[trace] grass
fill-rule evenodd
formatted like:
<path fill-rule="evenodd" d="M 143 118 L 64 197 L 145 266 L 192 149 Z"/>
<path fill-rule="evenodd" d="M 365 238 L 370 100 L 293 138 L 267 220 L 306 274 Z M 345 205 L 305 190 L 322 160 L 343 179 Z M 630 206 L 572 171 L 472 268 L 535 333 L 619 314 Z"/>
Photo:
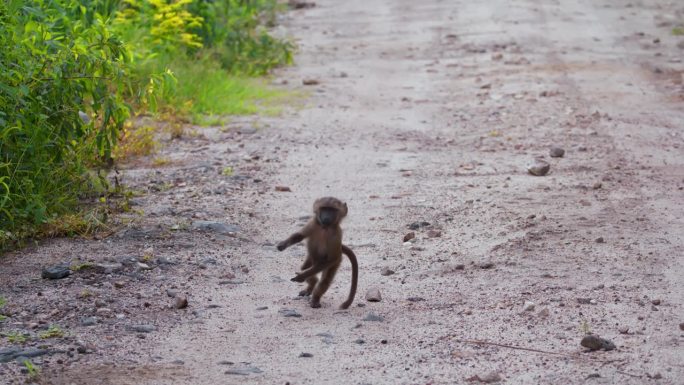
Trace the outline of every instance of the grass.
<path fill-rule="evenodd" d="M 51 325 L 47 330 L 39 334 L 40 339 L 60 338 L 64 337 L 65 333 L 59 326 L 55 325 Z"/>
<path fill-rule="evenodd" d="M 684 34 L 684 27 L 676 27 L 672 29 L 671 33 L 675 36 L 683 36 Z"/>
<path fill-rule="evenodd" d="M 16 331 L 12 331 L 5 334 L 4 334 L 7 338 L 9 343 L 16 344 L 22 344 L 27 341 L 28 337 L 24 334 Z"/>
<path fill-rule="evenodd" d="M 198 118 L 194 121 L 206 121 L 210 126 L 223 121 L 221 116 L 228 115 L 249 115 L 253 114 L 276 115 L 280 113 L 282 107 L 293 95 L 288 92 L 269 86 L 265 80 L 231 75 L 226 71 L 208 63 L 189 64 L 181 63 L 175 67 L 175 76 L 179 80 L 175 90 L 174 105 L 183 105 L 192 116 L 210 116 L 211 118 Z"/>
<path fill-rule="evenodd" d="M 6 299 L 5 298 L 0 296 L 0 310 L 4 307 L 6 303 Z M 0 314 L 0 322 L 3 322 L 7 317 L 4 315 Z"/>

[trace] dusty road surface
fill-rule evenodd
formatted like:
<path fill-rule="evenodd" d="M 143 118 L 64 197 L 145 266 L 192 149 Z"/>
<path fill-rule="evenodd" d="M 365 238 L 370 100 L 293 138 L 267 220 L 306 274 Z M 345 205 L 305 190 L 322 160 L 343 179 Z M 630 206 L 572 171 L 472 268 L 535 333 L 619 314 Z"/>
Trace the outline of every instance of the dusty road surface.
<path fill-rule="evenodd" d="M 158 168 L 146 159 L 122 170 L 122 180 L 143 195 L 132 200 L 134 212 L 121 216 L 131 221 L 111 236 L 100 240 L 57 239 L 6 256 L 0 261 L 1 292 L 12 315 L 0 328 L 36 336 L 51 324 L 60 325 L 66 337 L 28 340 L 25 345 L 62 350 L 33 359 L 43 369 L 38 382 L 61 384 L 451 384 L 494 382 L 517 384 L 681 384 L 684 376 L 684 141 L 683 38 L 672 35 L 671 29 L 684 20 L 684 4 L 673 1 L 508 1 L 318 0 L 314 8 L 288 12 L 283 25 L 300 43 L 297 65 L 278 74 L 275 82 L 310 91 L 304 106 L 277 116 L 234 120 L 229 129 L 203 128 L 181 140 L 169 141 L 161 154 L 172 162 Z M 349 291 L 350 267 L 346 261 L 319 310 L 297 296 L 300 286 L 289 281 L 300 265 L 305 249 L 298 245 L 279 254 L 273 246 L 305 222 L 315 198 L 331 194 L 347 201 L 351 213 L 344 223 L 345 241 L 359 255 L 361 269 L 358 298 L 348 311 L 336 310 Z M 106 267 L 84 268 L 59 281 L 40 280 L 40 268 L 59 261 L 107 263 Z M 616 350 L 588 352 L 579 343 L 587 331 L 611 340 Z M 19 383 L 25 377 L 15 363 L 0 364 L 0 382 Z M 539 156 L 551 165 L 547 176 L 531 176 L 525 167 Z M 381 290 L 381 302 L 367 302 L 363 296 L 371 286 Z M 175 309 L 173 296 L 189 298 L 187 309 Z M 549 157 L 553 146 L 565 149 L 564 157 Z M 318 85 L 302 86 L 302 79 L 318 79 Z M 289 186 L 290 192 L 276 191 L 275 186 Z M 205 232 L 201 221 L 213 222 Z M 416 237 L 405 243 L 409 231 Z"/>

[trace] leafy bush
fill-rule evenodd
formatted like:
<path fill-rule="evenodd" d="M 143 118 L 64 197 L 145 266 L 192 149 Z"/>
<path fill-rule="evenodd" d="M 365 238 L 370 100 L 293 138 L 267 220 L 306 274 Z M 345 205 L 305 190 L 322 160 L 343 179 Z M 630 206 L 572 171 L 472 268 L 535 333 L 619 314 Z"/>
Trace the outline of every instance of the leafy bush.
<path fill-rule="evenodd" d="M 107 20 L 100 15 L 89 16 L 87 9 L 77 0 L 48 1 L 40 0 L 11 0 L 0 3 L 0 84 L 0 230 L 0 246 L 29 226 L 43 223 L 59 214 L 72 209 L 80 196 L 91 188 L 86 168 L 108 159 L 117 140 L 118 133 L 129 116 L 129 109 L 116 89 L 123 88 L 129 55 L 122 41 L 113 34 Z"/>
<path fill-rule="evenodd" d="M 123 128 L 133 109 L 155 111 L 159 104 L 171 111 L 199 114 L 257 113 L 260 100 L 279 97 L 280 93 L 267 89 L 259 83 L 243 78 L 267 74 L 273 67 L 291 63 L 293 48 L 290 42 L 271 36 L 264 26 L 273 22 L 278 5 L 275 0 L 6 0 L 0 3 L 0 152 L 0 250 L 13 240 L 32 234 L 37 226 L 46 225 L 50 234 L 60 234 L 60 220 L 70 229 L 91 229 L 97 218 L 80 221 L 72 215 L 79 199 L 107 188 L 103 178 L 94 178 L 92 170 L 111 165 L 112 158 L 123 153 L 115 150 L 118 140 L 136 140 Z M 152 133 L 143 130 L 140 136 L 151 144 Z M 150 151 L 147 144 L 141 151 Z"/>

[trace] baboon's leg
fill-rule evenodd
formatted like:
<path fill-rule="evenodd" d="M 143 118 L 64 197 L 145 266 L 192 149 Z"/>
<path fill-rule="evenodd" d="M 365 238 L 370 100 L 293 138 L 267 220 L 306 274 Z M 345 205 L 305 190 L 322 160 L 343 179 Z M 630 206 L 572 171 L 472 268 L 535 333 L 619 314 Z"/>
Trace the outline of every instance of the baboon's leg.
<path fill-rule="evenodd" d="M 321 279 L 318 283 L 314 289 L 311 301 L 311 307 L 316 308 L 320 307 L 320 300 L 322 296 L 328 289 L 331 284 L 338 269 L 340 265 L 340 261 L 327 269 L 323 271 Z"/>
<path fill-rule="evenodd" d="M 317 282 L 318 282 L 318 276 L 314 275 L 309 277 L 306 280 L 307 284 L 307 288 L 304 290 L 300 291 L 299 296 L 307 296 L 311 295 Z M 301 270 L 304 270 L 312 266 L 312 264 L 311 260 L 308 256 L 307 258 L 301 267 Z"/>

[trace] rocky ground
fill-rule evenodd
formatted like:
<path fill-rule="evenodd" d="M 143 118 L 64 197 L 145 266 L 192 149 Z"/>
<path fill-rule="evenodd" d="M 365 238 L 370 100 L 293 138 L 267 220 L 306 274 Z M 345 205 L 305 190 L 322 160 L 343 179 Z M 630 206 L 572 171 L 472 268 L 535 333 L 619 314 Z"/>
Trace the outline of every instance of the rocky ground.
<path fill-rule="evenodd" d="M 139 195 L 131 200 L 132 211 L 119 217 L 116 232 L 91 239 L 53 239 L 0 258 L 0 296 L 6 299 L 0 331 L 0 383 L 89 384 L 448 384 L 459 383 L 570 384 L 680 384 L 684 375 L 684 130 L 684 38 L 671 32 L 684 22 L 684 5 L 674 1 L 494 1 L 320 0 L 314 6 L 287 13 L 283 27 L 299 41 L 297 65 L 279 72 L 274 83 L 307 93 L 305 107 L 290 108 L 278 117 L 235 118 L 227 127 L 200 128 L 178 140 L 166 140 L 160 155 L 169 162 L 161 166 L 148 158 L 126 165 L 119 178 Z M 346 262 L 318 310 L 296 295 L 301 287 L 289 281 L 302 262 L 303 246 L 278 253 L 274 246 L 307 220 L 314 198 L 331 194 L 347 201 L 350 212 L 344 223 L 345 241 L 359 255 L 360 281 L 356 301 L 348 311 L 336 310 L 349 291 L 350 267 Z M 42 269 L 60 264 L 71 267 L 68 278 L 41 279 Z M 378 290 L 380 302 L 366 300 L 368 290 Z M 34 363 L 28 367 L 16 363 L 28 358 Z"/>

